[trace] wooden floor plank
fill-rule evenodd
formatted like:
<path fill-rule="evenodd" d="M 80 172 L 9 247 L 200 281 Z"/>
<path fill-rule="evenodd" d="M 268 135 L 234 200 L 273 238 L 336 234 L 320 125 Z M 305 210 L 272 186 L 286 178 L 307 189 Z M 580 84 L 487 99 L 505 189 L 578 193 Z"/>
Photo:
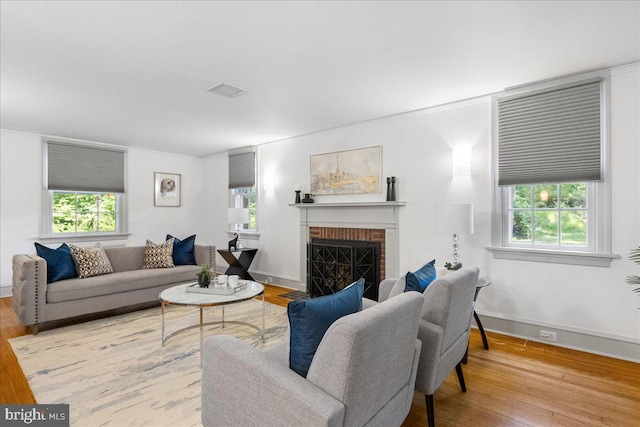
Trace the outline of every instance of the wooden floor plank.
<path fill-rule="evenodd" d="M 489 427 L 586 426 L 636 426 L 640 418 L 640 365 L 634 363 L 547 345 L 488 332 L 490 350 L 484 350 L 478 330 L 474 330 L 470 339 L 469 362 L 463 368 L 468 391 L 462 394 L 455 374 L 450 375 L 434 395 L 436 423 L 437 427 L 460 426 Z M 21 325 L 13 312 L 11 298 L 1 298 L 0 303 L 0 403 L 36 403 L 33 395 L 9 344 L 8 339 L 30 333 L 29 329 Z M 425 400 L 423 395 L 415 393 L 411 411 L 403 427 L 426 426 Z M 267 284 L 265 288 L 265 301 L 285 307 L 290 300 L 280 296 L 292 290 Z"/>

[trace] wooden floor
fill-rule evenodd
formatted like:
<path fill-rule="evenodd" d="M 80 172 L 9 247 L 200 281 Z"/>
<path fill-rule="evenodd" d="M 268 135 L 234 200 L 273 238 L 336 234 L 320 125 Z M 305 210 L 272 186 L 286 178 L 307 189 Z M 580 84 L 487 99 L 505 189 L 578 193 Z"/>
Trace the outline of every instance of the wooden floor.
<path fill-rule="evenodd" d="M 466 394 L 460 391 L 455 373 L 449 376 L 435 394 L 435 417 L 437 427 L 456 426 L 491 427 L 504 426 L 640 426 L 640 365 L 632 363 L 490 333 L 489 338 L 490 351 L 484 349 L 478 332 L 474 328 L 471 339 L 468 364 L 463 368 L 467 386 Z M 7 340 L 31 332 L 19 323 L 13 311 L 11 298 L 0 298 L 0 403 L 35 403 L 33 395 Z M 424 396 L 416 393 L 411 411 L 403 426 L 426 426 Z M 291 290 L 267 285 L 264 296 L 268 302 L 284 306 L 290 301 L 279 296 Z"/>

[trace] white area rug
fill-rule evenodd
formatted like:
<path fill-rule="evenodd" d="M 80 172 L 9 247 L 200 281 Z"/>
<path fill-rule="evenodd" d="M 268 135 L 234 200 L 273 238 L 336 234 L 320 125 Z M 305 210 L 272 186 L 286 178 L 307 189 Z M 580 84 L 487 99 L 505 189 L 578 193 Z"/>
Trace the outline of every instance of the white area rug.
<path fill-rule="evenodd" d="M 42 332 L 37 335 L 14 338 L 10 342 L 39 404 L 69 403 L 71 426 L 200 426 L 201 397 L 201 377 L 199 343 L 199 329 L 195 328 L 179 333 L 161 345 L 161 312 L 160 307 Z M 266 318 L 265 343 L 261 343 L 259 331 L 246 326 L 226 324 L 224 329 L 219 325 L 205 326 L 205 338 L 222 333 L 235 336 L 262 349 L 277 345 L 286 339 L 287 321 L 286 308 L 266 303 Z M 262 326 L 262 301 L 252 300 L 225 307 L 225 320 L 239 320 Z M 199 322 L 198 308 L 168 306 L 166 316 L 166 329 L 168 333 Z M 204 309 L 204 322 L 220 320 L 221 306 Z"/>

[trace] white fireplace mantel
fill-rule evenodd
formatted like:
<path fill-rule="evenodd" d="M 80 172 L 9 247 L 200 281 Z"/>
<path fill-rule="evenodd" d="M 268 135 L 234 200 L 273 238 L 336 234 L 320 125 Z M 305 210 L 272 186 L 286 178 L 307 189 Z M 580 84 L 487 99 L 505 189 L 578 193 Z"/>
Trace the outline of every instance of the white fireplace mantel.
<path fill-rule="evenodd" d="M 299 203 L 289 204 L 289 206 L 294 206 L 302 209 L 311 208 L 338 207 L 395 207 L 407 205 L 405 201 L 384 201 L 382 202 L 362 202 L 320 203 Z"/>
<path fill-rule="evenodd" d="M 403 201 L 395 201 L 393 202 L 362 202 L 289 204 L 300 209 L 300 276 L 301 290 L 306 290 L 307 272 L 306 258 L 307 244 L 309 240 L 309 227 L 318 227 L 355 228 L 372 229 L 385 229 L 385 263 L 386 277 L 398 277 L 399 267 L 399 238 L 398 234 L 399 218 L 399 209 L 407 204 Z"/>

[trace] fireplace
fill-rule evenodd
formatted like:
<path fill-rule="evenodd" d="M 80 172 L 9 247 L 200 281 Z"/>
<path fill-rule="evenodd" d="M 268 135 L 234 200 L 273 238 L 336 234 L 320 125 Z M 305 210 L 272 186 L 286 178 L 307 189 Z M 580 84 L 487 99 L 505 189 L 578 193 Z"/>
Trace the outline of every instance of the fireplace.
<path fill-rule="evenodd" d="M 307 292 L 313 297 L 332 294 L 343 289 L 360 278 L 364 278 L 364 297 L 377 301 L 378 297 L 378 287 L 380 280 L 380 242 L 355 240 L 321 239 L 315 238 L 308 244 L 307 257 Z"/>
<path fill-rule="evenodd" d="M 398 277 L 399 268 L 398 263 L 399 259 L 398 224 L 399 209 L 404 206 L 407 202 L 350 202 L 346 203 L 325 203 L 291 204 L 300 209 L 300 290 L 310 292 L 314 294 L 318 292 L 309 285 L 308 269 L 308 246 L 317 239 L 376 242 L 379 246 L 378 257 L 379 266 L 378 281 L 388 277 Z M 379 283 L 375 283 L 375 290 L 376 294 Z M 360 279 L 356 276 L 353 281 Z"/>

